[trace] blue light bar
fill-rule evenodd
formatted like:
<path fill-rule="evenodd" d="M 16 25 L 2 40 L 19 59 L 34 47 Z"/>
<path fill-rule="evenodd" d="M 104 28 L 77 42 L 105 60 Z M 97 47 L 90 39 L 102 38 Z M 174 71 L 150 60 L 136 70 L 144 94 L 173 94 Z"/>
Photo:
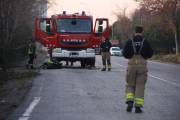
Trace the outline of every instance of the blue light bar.
<path fill-rule="evenodd" d="M 85 11 L 82 11 L 82 15 L 85 15 Z"/>
<path fill-rule="evenodd" d="M 66 14 L 66 11 L 63 11 L 63 14 Z"/>

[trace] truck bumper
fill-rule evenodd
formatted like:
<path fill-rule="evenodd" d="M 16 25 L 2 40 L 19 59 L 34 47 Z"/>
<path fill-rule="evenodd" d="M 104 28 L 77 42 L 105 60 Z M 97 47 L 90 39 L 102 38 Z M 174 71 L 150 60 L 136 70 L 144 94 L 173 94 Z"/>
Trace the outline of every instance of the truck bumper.
<path fill-rule="evenodd" d="M 58 59 L 62 60 L 73 59 L 78 61 L 79 60 L 86 58 L 95 58 L 95 53 L 87 53 L 86 50 L 82 51 L 72 51 L 62 50 L 62 52 L 60 53 L 52 53 L 52 57 Z"/>

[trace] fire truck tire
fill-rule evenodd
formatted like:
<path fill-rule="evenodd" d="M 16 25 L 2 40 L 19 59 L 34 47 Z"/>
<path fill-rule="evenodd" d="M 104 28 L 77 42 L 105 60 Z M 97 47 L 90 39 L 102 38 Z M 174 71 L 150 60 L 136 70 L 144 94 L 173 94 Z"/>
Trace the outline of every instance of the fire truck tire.
<path fill-rule="evenodd" d="M 93 61 L 91 61 L 93 66 L 95 66 L 95 58 L 91 59 Z"/>
<path fill-rule="evenodd" d="M 81 67 L 85 67 L 85 61 L 81 61 Z"/>

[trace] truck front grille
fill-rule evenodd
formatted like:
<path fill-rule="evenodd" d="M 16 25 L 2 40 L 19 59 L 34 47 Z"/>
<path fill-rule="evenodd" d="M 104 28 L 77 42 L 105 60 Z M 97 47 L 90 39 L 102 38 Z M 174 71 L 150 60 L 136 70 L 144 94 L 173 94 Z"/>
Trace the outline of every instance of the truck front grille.
<path fill-rule="evenodd" d="M 84 42 L 67 42 L 61 41 L 59 42 L 65 45 L 84 45 L 88 43 L 88 41 Z"/>

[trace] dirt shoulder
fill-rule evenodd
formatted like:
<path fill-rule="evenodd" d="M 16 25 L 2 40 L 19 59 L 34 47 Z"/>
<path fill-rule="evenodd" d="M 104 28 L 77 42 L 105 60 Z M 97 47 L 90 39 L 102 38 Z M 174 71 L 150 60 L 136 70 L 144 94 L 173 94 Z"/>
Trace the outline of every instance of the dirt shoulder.
<path fill-rule="evenodd" d="M 17 108 L 21 101 L 24 97 L 28 91 L 31 87 L 34 79 L 36 76 L 40 75 L 39 71 L 44 61 L 46 55 L 40 54 L 36 57 L 38 58 L 34 60 L 34 67 L 37 68 L 33 70 L 31 69 L 26 69 L 25 66 L 29 59 L 28 57 L 23 61 L 14 65 L 16 66 L 9 70 L 8 76 L 2 73 L 1 76 L 1 78 L 3 74 L 6 77 L 8 77 L 8 80 L 5 81 L 1 80 L 0 85 L 0 120 L 4 119 L 8 114 L 16 108 Z"/>

